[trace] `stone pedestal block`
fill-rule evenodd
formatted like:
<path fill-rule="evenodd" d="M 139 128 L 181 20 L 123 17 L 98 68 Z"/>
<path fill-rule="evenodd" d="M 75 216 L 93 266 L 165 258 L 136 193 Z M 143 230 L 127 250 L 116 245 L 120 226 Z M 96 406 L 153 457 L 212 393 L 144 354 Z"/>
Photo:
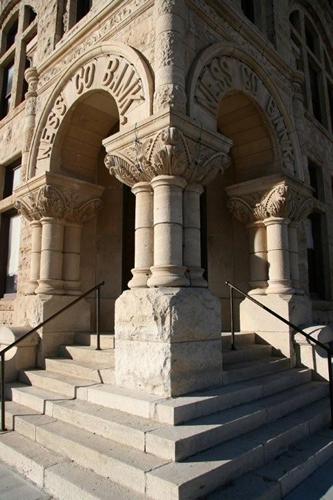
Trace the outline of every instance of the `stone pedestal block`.
<path fill-rule="evenodd" d="M 39 338 L 37 333 L 33 333 L 8 351 L 5 355 L 5 381 L 8 382 L 14 381 L 18 379 L 19 371 L 35 367 L 37 348 L 40 339 Z M 28 325 L 21 327 L 16 327 L 0 326 L 0 348 L 3 349 L 20 338 L 32 328 Z"/>
<path fill-rule="evenodd" d="M 221 385 L 222 380 L 221 327 L 220 302 L 207 289 L 175 288 L 158 288 L 156 289 L 134 289 L 125 292 L 116 300 L 115 313 L 116 357 L 116 383 L 121 386 L 167 397 L 176 396 L 208 387 Z"/>
<path fill-rule="evenodd" d="M 267 342 L 280 351 L 284 355 L 291 358 L 293 354 L 291 333 L 294 332 L 287 325 L 247 299 L 240 303 L 240 327 L 241 331 L 251 331 L 256 333 Z M 256 297 L 257 300 L 267 307 L 271 309 L 285 319 L 297 326 L 311 323 L 312 317 L 311 301 L 305 296 L 281 294 Z"/>

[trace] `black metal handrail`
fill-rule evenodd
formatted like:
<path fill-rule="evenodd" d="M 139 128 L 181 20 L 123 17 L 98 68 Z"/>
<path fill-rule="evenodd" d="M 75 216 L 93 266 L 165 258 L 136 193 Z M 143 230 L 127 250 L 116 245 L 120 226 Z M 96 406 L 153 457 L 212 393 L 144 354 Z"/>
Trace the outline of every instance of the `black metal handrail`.
<path fill-rule="evenodd" d="M 96 350 L 101 350 L 100 343 L 100 289 L 105 284 L 104 280 L 87 291 L 83 293 L 71 302 L 54 313 L 50 317 L 33 328 L 0 351 L 1 371 L 1 431 L 6 431 L 5 424 L 5 354 L 23 340 L 44 326 L 62 313 L 70 308 L 94 291 L 96 292 L 96 329 L 97 341 Z"/>
<path fill-rule="evenodd" d="M 228 281 L 224 284 L 229 287 L 230 293 L 230 302 L 231 324 L 232 345 L 232 349 L 235 349 L 235 340 L 234 317 L 234 296 L 233 292 L 234 290 L 254 303 L 261 308 L 287 325 L 292 329 L 301 334 L 311 342 L 323 349 L 327 352 L 328 365 L 329 385 L 330 400 L 331 414 L 331 427 L 333 430 L 333 373 L 332 364 L 333 352 L 331 348 L 314 338 L 296 325 L 290 322 L 281 316 L 273 310 L 264 305 L 257 300 Z"/>

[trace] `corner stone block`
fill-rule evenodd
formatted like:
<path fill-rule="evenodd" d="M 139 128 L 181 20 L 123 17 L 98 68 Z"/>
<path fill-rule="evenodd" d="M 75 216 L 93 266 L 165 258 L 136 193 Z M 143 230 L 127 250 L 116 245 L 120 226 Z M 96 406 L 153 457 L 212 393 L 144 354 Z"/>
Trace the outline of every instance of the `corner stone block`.
<path fill-rule="evenodd" d="M 166 397 L 172 397 L 209 387 L 217 386 L 222 383 L 221 327 L 220 302 L 207 289 L 173 288 L 152 288 L 150 289 L 134 289 L 124 292 L 116 302 L 115 313 L 116 357 L 116 381 L 118 385 Z"/>

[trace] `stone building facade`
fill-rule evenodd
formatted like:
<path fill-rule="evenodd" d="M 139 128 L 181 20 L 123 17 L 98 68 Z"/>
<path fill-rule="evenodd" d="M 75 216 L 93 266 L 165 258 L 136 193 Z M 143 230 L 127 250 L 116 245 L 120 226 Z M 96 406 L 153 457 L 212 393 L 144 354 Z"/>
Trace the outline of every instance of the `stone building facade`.
<path fill-rule="evenodd" d="M 103 281 L 101 311 L 102 331 L 116 334 L 116 384 L 162 397 L 172 397 L 223 383 L 220 332 L 230 330 L 229 291 L 224 282 L 230 281 L 290 321 L 306 327 L 329 324 L 333 319 L 333 12 L 331 1 L 275 0 L 264 2 L 233 0 L 83 0 L 5 0 L 1 2 L 0 22 L 1 30 L 0 78 L 1 93 L 0 154 L 1 276 L 0 323 L 10 327 L 32 327 L 94 285 Z M 96 310 L 93 296 L 78 304 L 73 312 L 39 330 L 38 365 L 73 338 L 73 332 L 92 331 Z M 236 325 L 242 331 L 253 331 L 288 358 L 294 357 L 289 328 L 269 317 L 248 300 L 236 299 Z"/>

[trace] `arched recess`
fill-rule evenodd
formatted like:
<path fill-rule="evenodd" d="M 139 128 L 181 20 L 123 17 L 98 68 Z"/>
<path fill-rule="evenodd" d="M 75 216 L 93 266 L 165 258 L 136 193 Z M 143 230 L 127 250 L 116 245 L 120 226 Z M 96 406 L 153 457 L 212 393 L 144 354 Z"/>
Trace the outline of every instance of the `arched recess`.
<path fill-rule="evenodd" d="M 222 98 L 232 92 L 240 92 L 251 98 L 262 111 L 267 121 L 270 125 L 276 137 L 278 159 L 281 173 L 292 175 L 304 180 L 299 143 L 292 119 L 280 95 L 276 85 L 259 63 L 241 49 L 230 44 L 224 43 L 218 43 L 204 50 L 194 64 L 188 79 L 188 114 L 204 126 L 216 131 L 218 127 L 218 115 Z"/>
<path fill-rule="evenodd" d="M 44 108 L 42 115 L 35 132 L 30 153 L 28 167 L 28 179 L 39 173 L 51 170 L 52 161 L 51 160 L 53 148 L 59 128 L 67 113 L 75 103 L 87 93 L 93 91 L 104 91 L 110 94 L 116 103 L 119 116 L 120 129 L 128 124 L 132 124 L 150 116 L 152 112 L 153 82 L 150 71 L 143 59 L 135 50 L 124 44 L 115 42 L 103 44 L 87 52 L 61 75 Z"/>

